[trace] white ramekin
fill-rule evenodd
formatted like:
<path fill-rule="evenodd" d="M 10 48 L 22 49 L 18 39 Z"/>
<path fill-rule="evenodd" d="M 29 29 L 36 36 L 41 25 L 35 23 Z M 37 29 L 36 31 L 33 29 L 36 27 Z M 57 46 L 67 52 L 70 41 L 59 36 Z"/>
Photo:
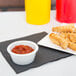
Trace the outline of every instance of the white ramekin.
<path fill-rule="evenodd" d="M 12 61 L 17 64 L 20 65 L 26 65 L 32 63 L 34 60 L 37 52 L 39 48 L 37 44 L 31 41 L 23 40 L 21 41 L 17 41 L 12 43 L 7 47 L 7 51 L 11 57 Z M 33 48 L 35 50 L 33 52 L 26 54 L 16 54 L 11 51 L 15 46 L 17 46 L 18 45 L 27 45 Z"/>

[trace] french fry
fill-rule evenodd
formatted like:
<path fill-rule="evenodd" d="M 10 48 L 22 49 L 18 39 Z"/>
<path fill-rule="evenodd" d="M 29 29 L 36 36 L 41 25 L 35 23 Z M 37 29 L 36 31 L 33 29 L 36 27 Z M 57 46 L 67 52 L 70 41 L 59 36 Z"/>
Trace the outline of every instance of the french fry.
<path fill-rule="evenodd" d="M 69 43 L 68 47 L 73 50 L 76 51 L 76 43 L 70 42 Z"/>
<path fill-rule="evenodd" d="M 74 33 L 76 33 L 76 27 L 74 30 Z"/>
<path fill-rule="evenodd" d="M 70 41 L 70 33 L 60 33 L 60 35 L 61 37 L 67 39 L 65 40 Z"/>
<path fill-rule="evenodd" d="M 76 33 L 70 33 L 70 36 L 69 37 L 71 42 L 76 43 Z"/>
<path fill-rule="evenodd" d="M 49 37 L 53 43 L 60 46 L 64 49 L 66 49 L 68 47 L 68 43 L 66 39 L 63 38 L 56 34 L 52 33 L 49 35 Z"/>
<path fill-rule="evenodd" d="M 56 34 L 52 33 L 49 35 L 49 37 L 54 44 L 59 45 L 60 45 L 58 36 Z"/>
<path fill-rule="evenodd" d="M 61 32 L 59 33 L 64 32 L 74 32 L 75 27 L 72 23 L 71 25 L 62 26 L 54 27 L 52 29 L 53 32 Z"/>

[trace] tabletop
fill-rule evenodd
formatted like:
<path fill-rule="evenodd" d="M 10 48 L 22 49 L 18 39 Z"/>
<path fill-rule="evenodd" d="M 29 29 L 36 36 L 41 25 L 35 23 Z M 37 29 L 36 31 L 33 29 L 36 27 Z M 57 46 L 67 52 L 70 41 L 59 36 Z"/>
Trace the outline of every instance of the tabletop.
<path fill-rule="evenodd" d="M 25 20 L 26 16 L 26 13 L 23 11 L 15 12 L 17 11 L 13 12 L 0 12 L 0 42 L 7 40 L 8 40 L 21 37 L 30 35 L 36 33 L 40 32 L 45 31 L 48 33 L 50 32 L 52 26 L 59 25 L 61 25 L 61 23 L 57 22 L 55 19 L 56 12 L 57 11 L 53 10 L 51 12 L 51 16 L 50 14 L 51 18 L 50 23 L 43 25 L 31 25 L 26 23 L 26 18 Z M 76 63 L 76 56 L 74 55 L 70 57 L 65 58 L 54 62 L 51 62 L 37 68 L 34 68 L 27 71 L 23 72 L 19 74 L 16 74 L 14 71 L 7 62 L 4 58 L 0 52 L 0 76 L 76 76 L 76 65 L 75 67 Z"/>

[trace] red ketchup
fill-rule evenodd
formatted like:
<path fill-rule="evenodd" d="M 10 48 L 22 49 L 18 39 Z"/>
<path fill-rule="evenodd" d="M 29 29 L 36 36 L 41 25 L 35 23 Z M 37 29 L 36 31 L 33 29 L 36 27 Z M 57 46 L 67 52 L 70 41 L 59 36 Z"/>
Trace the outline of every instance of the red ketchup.
<path fill-rule="evenodd" d="M 31 47 L 26 45 L 19 45 L 15 46 L 12 50 L 13 53 L 20 54 L 27 54 L 33 52 L 35 50 Z"/>

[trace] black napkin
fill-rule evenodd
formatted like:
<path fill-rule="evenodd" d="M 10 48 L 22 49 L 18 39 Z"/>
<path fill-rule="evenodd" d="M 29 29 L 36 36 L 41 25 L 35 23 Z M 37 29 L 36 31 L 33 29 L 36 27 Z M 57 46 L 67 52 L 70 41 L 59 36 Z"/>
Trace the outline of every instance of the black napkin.
<path fill-rule="evenodd" d="M 17 74 L 32 68 L 38 67 L 49 62 L 52 62 L 60 59 L 63 58 L 70 56 L 72 55 L 67 53 L 62 52 L 52 49 L 47 48 L 40 46 L 39 45 L 39 50 L 36 57 L 34 62 L 32 64 L 26 65 L 21 65 L 23 66 L 19 65 L 18 65 L 14 63 L 13 63 L 8 53 L 7 54 L 7 50 L 6 50 L 8 45 L 13 42 L 15 41 L 22 40 L 30 40 L 36 42 L 36 43 L 40 40 L 46 35 L 48 34 L 46 32 L 42 32 L 37 34 L 36 34 L 26 37 L 24 37 L 16 39 L 5 41 L 0 43 L 0 49 L 3 55 L 7 61 Z"/>

